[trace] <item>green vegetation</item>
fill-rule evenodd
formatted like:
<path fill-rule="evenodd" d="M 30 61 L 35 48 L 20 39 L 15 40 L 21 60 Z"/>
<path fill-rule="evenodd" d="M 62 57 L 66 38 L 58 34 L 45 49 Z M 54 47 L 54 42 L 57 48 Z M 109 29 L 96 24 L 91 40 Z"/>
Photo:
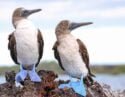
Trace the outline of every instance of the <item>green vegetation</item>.
<path fill-rule="evenodd" d="M 41 63 L 40 63 L 37 68 L 37 72 L 39 70 L 43 70 L 41 69 L 46 70 L 51 70 L 58 74 L 60 74 L 64 73 L 63 70 L 62 71 L 58 64 L 54 61 L 51 61 L 47 62 L 49 61 L 45 61 Z M 17 72 L 19 71 L 19 65 L 14 65 L 16 66 L 8 67 L 0 67 L 0 75 L 4 75 L 6 71 L 7 72 L 15 70 L 13 71 Z"/>
<path fill-rule="evenodd" d="M 97 73 L 101 74 L 99 73 L 108 74 L 115 74 L 113 75 L 118 74 L 123 74 L 124 73 L 125 75 L 125 65 L 117 65 L 115 66 L 111 65 L 103 66 L 105 65 L 101 66 L 103 65 L 99 66 L 92 66 L 92 71 L 93 73 Z"/>
<path fill-rule="evenodd" d="M 55 61 L 49 61 L 51 62 L 46 61 L 42 62 L 40 65 L 39 63 L 38 70 L 44 69 L 45 70 L 51 70 L 58 74 L 60 74 L 65 73 L 63 71 Z"/>
<path fill-rule="evenodd" d="M 10 67 L 0 67 L 0 75 L 6 74 L 4 73 L 6 72 L 13 71 L 14 69 L 15 72 L 19 71 L 19 67 L 17 66 L 14 66 Z"/>
<path fill-rule="evenodd" d="M 125 73 L 125 65 L 124 64 L 122 65 L 114 65 L 116 66 L 110 65 L 108 65 L 104 66 L 106 65 L 102 65 L 96 66 L 98 65 L 91 66 L 91 69 L 93 73 L 97 73 L 101 74 L 99 73 L 106 74 L 121 74 Z M 63 70 L 62 71 L 58 64 L 54 61 L 49 61 L 51 62 L 45 61 L 41 63 L 38 65 L 38 70 L 42 69 L 47 70 L 51 70 L 58 74 L 63 74 L 64 73 Z M 12 71 L 13 70 L 17 72 L 18 70 L 19 72 L 19 67 L 17 64 L 16 66 L 8 67 L 0 67 L 0 75 L 6 74 L 5 73 L 5 72 Z"/>

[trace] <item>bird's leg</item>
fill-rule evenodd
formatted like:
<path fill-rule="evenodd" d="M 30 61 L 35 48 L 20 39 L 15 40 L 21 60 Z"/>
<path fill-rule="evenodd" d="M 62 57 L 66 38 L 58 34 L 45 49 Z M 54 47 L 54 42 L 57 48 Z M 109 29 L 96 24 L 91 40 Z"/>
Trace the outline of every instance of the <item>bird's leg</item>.
<path fill-rule="evenodd" d="M 69 78 L 70 82 L 69 83 L 71 87 L 72 79 L 72 78 L 69 74 Z"/>
<path fill-rule="evenodd" d="M 33 68 L 32 70 L 29 70 L 28 74 L 29 74 L 31 81 L 36 82 L 41 82 L 41 79 L 37 73 L 35 69 L 35 65 L 34 63 Z"/>
<path fill-rule="evenodd" d="M 83 82 L 84 76 L 82 74 L 80 81 L 80 86 L 85 87 L 84 84 L 84 80 Z"/>
<path fill-rule="evenodd" d="M 22 66 L 22 64 L 20 64 L 20 72 L 16 74 L 15 80 L 18 82 L 20 82 L 24 81 L 25 77 L 26 79 L 27 74 L 27 70 L 24 70 Z"/>

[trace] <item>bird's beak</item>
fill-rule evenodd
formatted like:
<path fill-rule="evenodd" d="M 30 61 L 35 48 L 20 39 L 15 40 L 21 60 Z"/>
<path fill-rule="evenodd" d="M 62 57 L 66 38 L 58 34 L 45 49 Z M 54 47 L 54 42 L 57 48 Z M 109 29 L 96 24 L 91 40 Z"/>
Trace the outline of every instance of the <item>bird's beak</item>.
<path fill-rule="evenodd" d="M 71 31 L 79 27 L 89 25 L 94 23 L 91 22 L 85 22 L 81 23 L 71 23 L 69 26 L 69 30 L 71 30 Z"/>
<path fill-rule="evenodd" d="M 23 10 L 23 11 L 22 15 L 26 17 L 27 17 L 32 14 L 38 12 L 42 10 L 40 9 L 35 9 L 31 10 Z"/>

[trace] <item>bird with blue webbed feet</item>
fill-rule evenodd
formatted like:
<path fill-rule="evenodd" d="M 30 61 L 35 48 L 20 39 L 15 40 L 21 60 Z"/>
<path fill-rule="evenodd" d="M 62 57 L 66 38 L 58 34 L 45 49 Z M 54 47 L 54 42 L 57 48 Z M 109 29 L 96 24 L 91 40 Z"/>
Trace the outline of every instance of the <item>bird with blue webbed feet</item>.
<path fill-rule="evenodd" d="M 58 87 L 60 88 L 64 88 L 65 86 L 71 88 L 73 88 L 75 92 L 83 96 L 87 95 L 86 94 L 84 82 L 87 85 L 91 85 L 93 82 L 92 76 L 94 76 L 91 72 L 89 66 L 89 57 L 88 52 L 85 45 L 83 43 L 80 39 L 76 39 L 71 33 L 71 31 L 79 27 L 88 25 L 92 24 L 92 22 L 88 22 L 78 23 L 71 22 L 67 20 L 62 20 L 57 26 L 55 32 L 57 40 L 54 45 L 53 47 L 54 53 L 54 55 L 58 62 L 60 67 L 67 73 L 71 76 L 69 77 L 73 77 L 78 79 L 79 80 L 75 82 L 71 80 L 68 84 L 63 84 Z"/>
<path fill-rule="evenodd" d="M 41 82 L 41 78 L 39 76 L 36 71 L 36 67 L 37 67 L 43 54 L 44 41 L 43 40 L 42 34 L 39 29 L 37 29 L 31 21 L 26 18 L 32 14 L 41 11 L 41 9 L 37 9 L 29 10 L 26 9 L 21 7 L 22 8 L 18 8 L 13 12 L 12 19 L 12 23 L 15 29 L 9 36 L 8 41 L 9 39 L 8 48 L 10 51 L 11 58 L 12 58 L 15 63 L 20 65 L 20 72 L 16 74 L 15 80 L 20 83 L 24 81 L 27 76 L 29 76 L 31 80 L 31 81 L 36 82 Z"/>

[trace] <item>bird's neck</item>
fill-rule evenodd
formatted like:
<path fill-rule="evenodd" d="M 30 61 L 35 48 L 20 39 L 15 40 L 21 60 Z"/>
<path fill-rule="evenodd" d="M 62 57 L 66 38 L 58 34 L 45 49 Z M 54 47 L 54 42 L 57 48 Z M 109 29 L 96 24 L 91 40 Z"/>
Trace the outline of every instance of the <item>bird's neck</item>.
<path fill-rule="evenodd" d="M 69 33 L 65 34 L 61 34 L 57 36 L 57 41 L 59 41 L 60 42 L 66 38 L 71 37 L 73 37 L 73 35 Z"/>
<path fill-rule="evenodd" d="M 22 19 L 15 22 L 16 29 L 17 28 L 22 28 L 20 29 L 26 28 L 30 28 L 35 29 L 35 27 L 32 22 L 27 19 Z"/>
<path fill-rule="evenodd" d="M 58 41 L 63 38 L 64 38 L 69 35 L 71 35 L 69 31 L 68 30 L 66 31 L 62 31 L 64 30 L 57 29 L 55 33 L 56 35 L 56 37 Z"/>
<path fill-rule="evenodd" d="M 19 21 L 23 19 L 22 17 L 13 17 L 12 19 L 12 23 L 14 27 L 15 29 L 16 27 L 17 26 Z"/>

